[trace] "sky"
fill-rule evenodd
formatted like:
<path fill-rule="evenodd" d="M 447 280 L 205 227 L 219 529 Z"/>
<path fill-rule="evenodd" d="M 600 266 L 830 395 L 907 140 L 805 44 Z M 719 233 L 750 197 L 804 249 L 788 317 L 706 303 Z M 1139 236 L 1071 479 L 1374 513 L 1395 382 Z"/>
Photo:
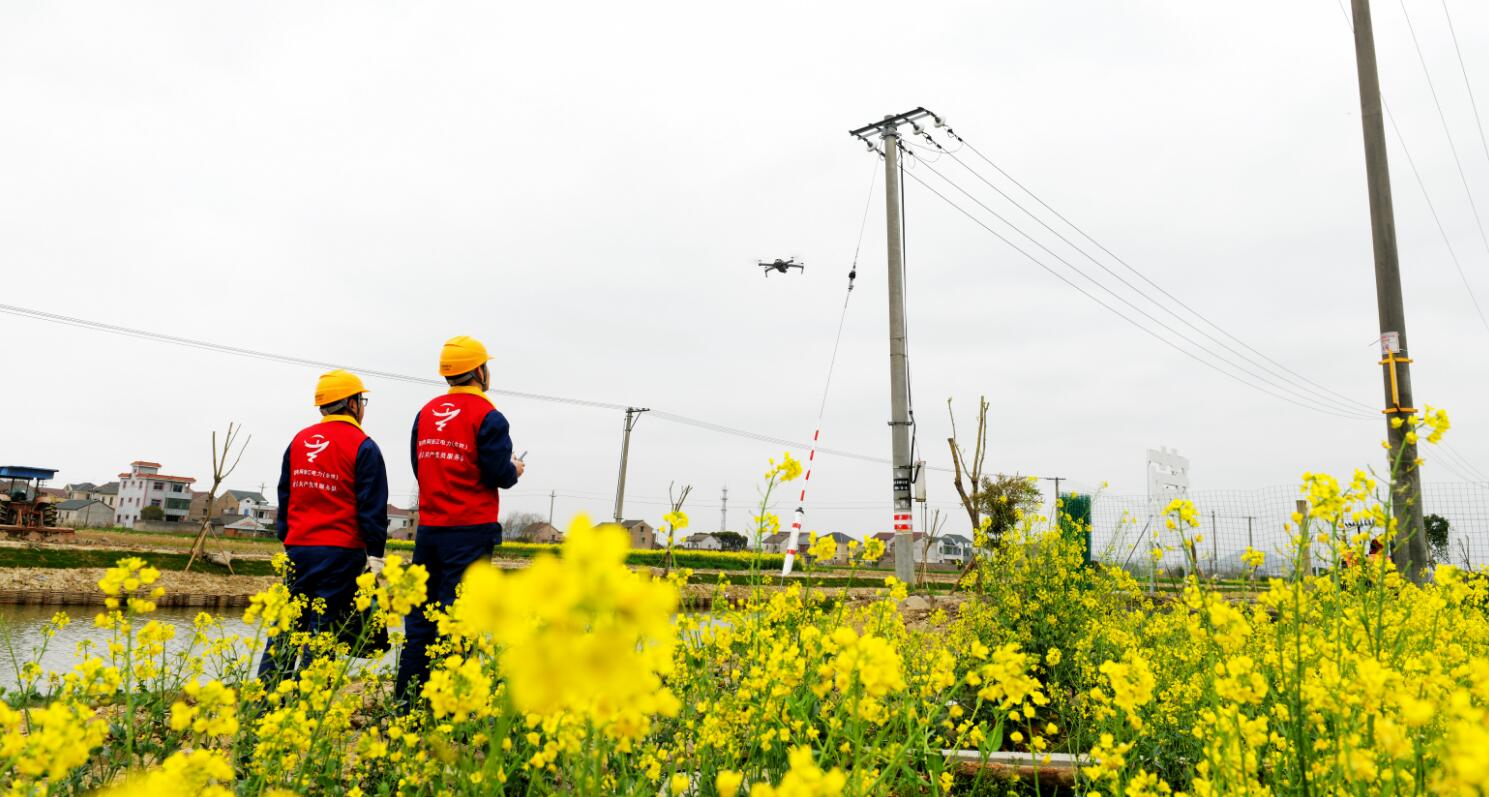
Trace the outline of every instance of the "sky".
<path fill-rule="evenodd" d="M 919 450 L 931 467 L 947 467 L 948 398 L 967 436 L 981 395 L 990 401 L 988 470 L 1064 478 L 1073 489 L 1143 494 L 1147 449 L 1168 446 L 1190 458 L 1195 491 L 1294 485 L 1302 472 L 1384 466 L 1373 268 L 1352 36 L 1334 0 L 1258 0 L 1240 7 L 1179 0 L 933 3 L 464 3 L 20 2 L 0 4 L 0 259 L 0 304 L 355 367 L 433 378 L 443 340 L 466 333 L 488 343 L 496 388 L 653 408 L 792 441 L 812 437 L 854 253 L 858 270 L 821 426 L 824 447 L 889 457 L 886 256 L 882 165 L 847 130 L 921 105 L 942 116 L 973 149 L 909 159 L 905 191 L 910 358 Z M 10 365 L 0 383 L 0 462 L 58 468 L 57 482 L 112 480 L 136 458 L 161 462 L 166 473 L 208 478 L 210 433 L 236 421 L 253 437 L 228 488 L 273 487 L 287 440 L 317 416 L 310 400 L 318 371 L 0 314 Z M 1464 171 L 1461 180 L 1399 4 L 1375 4 L 1382 89 L 1444 228 L 1441 235 L 1396 137 L 1390 151 L 1416 401 L 1450 409 L 1454 453 L 1489 471 L 1489 333 L 1464 284 L 1489 305 L 1489 251 L 1463 185 L 1489 211 L 1489 163 L 1440 3 L 1407 0 Z M 979 152 L 1169 294 L 1168 299 L 1087 243 L 1086 250 L 1169 308 L 1179 300 L 1259 352 L 1364 410 L 1347 419 L 1279 399 L 1198 363 L 1193 345 L 1128 310 L 1150 336 L 1054 277 L 923 187 L 930 184 L 1062 274 L 1073 273 L 985 213 L 979 201 L 1176 330 L 1199 337 L 1009 207 L 986 181 L 1018 195 Z M 691 485 L 692 530 L 717 530 L 726 486 L 730 529 L 755 515 L 773 445 L 643 416 L 632 438 L 625 515 L 659 522 L 671 490 Z M 496 395 L 529 468 L 503 509 L 569 517 L 611 515 L 622 428 L 621 412 Z M 816 459 L 807 500 L 807 527 L 862 536 L 890 528 L 890 466 L 824 454 Z M 373 377 L 366 428 L 385 450 L 395 504 L 414 493 L 407 438 L 414 413 L 438 388 Z M 1471 84 L 1489 102 L 1489 5 L 1448 0 Z M 947 473 L 929 471 L 929 504 L 965 528 Z M 754 261 L 794 255 L 806 271 L 763 278 Z M 1476 474 L 1446 468 L 1428 451 L 1427 481 L 1461 481 Z M 795 506 L 795 486 L 770 498 L 783 515 Z"/>

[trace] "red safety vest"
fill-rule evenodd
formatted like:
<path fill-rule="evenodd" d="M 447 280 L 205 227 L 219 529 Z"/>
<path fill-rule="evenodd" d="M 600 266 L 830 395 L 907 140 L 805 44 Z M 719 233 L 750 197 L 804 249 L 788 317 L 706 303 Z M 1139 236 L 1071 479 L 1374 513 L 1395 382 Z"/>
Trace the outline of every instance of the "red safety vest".
<path fill-rule="evenodd" d="M 499 522 L 499 490 L 481 483 L 477 439 L 479 430 L 486 415 L 496 409 L 484 394 L 454 388 L 450 393 L 434 398 L 420 410 L 417 423 L 418 431 L 415 447 L 419 493 L 419 526 L 464 526 Z"/>
<path fill-rule="evenodd" d="M 328 546 L 346 548 L 366 548 L 358 524 L 356 506 L 355 462 L 358 450 L 367 435 L 350 416 L 329 416 L 326 420 L 306 428 L 297 434 L 290 445 L 289 460 L 291 471 L 289 499 L 283 510 L 288 512 L 286 545 Z"/>

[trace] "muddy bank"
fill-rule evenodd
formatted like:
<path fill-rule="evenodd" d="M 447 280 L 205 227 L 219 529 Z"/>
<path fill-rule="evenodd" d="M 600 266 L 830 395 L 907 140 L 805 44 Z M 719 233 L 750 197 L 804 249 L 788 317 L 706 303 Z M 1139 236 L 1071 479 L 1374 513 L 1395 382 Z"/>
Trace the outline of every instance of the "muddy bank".
<path fill-rule="evenodd" d="M 106 571 L 102 568 L 0 568 L 0 604 L 27 605 L 72 605 L 103 606 L 105 597 L 97 586 Z M 250 596 L 266 589 L 278 580 L 273 576 L 248 576 L 214 575 L 187 572 L 163 571 L 157 584 L 166 590 L 166 595 L 157 604 L 163 607 L 214 608 L 247 606 Z"/>

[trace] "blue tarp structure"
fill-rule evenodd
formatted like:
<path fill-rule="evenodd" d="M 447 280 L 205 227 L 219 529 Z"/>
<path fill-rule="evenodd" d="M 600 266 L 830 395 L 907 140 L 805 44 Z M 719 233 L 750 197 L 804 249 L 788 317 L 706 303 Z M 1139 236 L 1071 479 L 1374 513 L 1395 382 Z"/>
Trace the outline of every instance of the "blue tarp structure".
<path fill-rule="evenodd" d="M 20 479 L 29 480 L 33 479 L 48 480 L 53 478 L 58 470 L 23 466 L 0 466 L 0 479 Z"/>

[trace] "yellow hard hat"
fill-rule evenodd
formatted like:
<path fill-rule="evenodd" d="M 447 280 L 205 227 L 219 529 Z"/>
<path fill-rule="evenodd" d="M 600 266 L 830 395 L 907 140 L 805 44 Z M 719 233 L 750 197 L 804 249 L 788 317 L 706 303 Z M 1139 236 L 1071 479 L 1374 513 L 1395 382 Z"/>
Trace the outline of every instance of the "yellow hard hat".
<path fill-rule="evenodd" d="M 474 338 L 462 335 L 450 339 L 442 347 L 439 366 L 440 374 L 445 377 L 461 375 L 475 370 L 491 359 L 482 343 Z"/>
<path fill-rule="evenodd" d="M 357 375 L 345 370 L 338 369 L 327 372 L 321 375 L 317 383 L 315 394 L 315 406 L 322 407 L 361 393 L 367 392 L 361 380 Z"/>

